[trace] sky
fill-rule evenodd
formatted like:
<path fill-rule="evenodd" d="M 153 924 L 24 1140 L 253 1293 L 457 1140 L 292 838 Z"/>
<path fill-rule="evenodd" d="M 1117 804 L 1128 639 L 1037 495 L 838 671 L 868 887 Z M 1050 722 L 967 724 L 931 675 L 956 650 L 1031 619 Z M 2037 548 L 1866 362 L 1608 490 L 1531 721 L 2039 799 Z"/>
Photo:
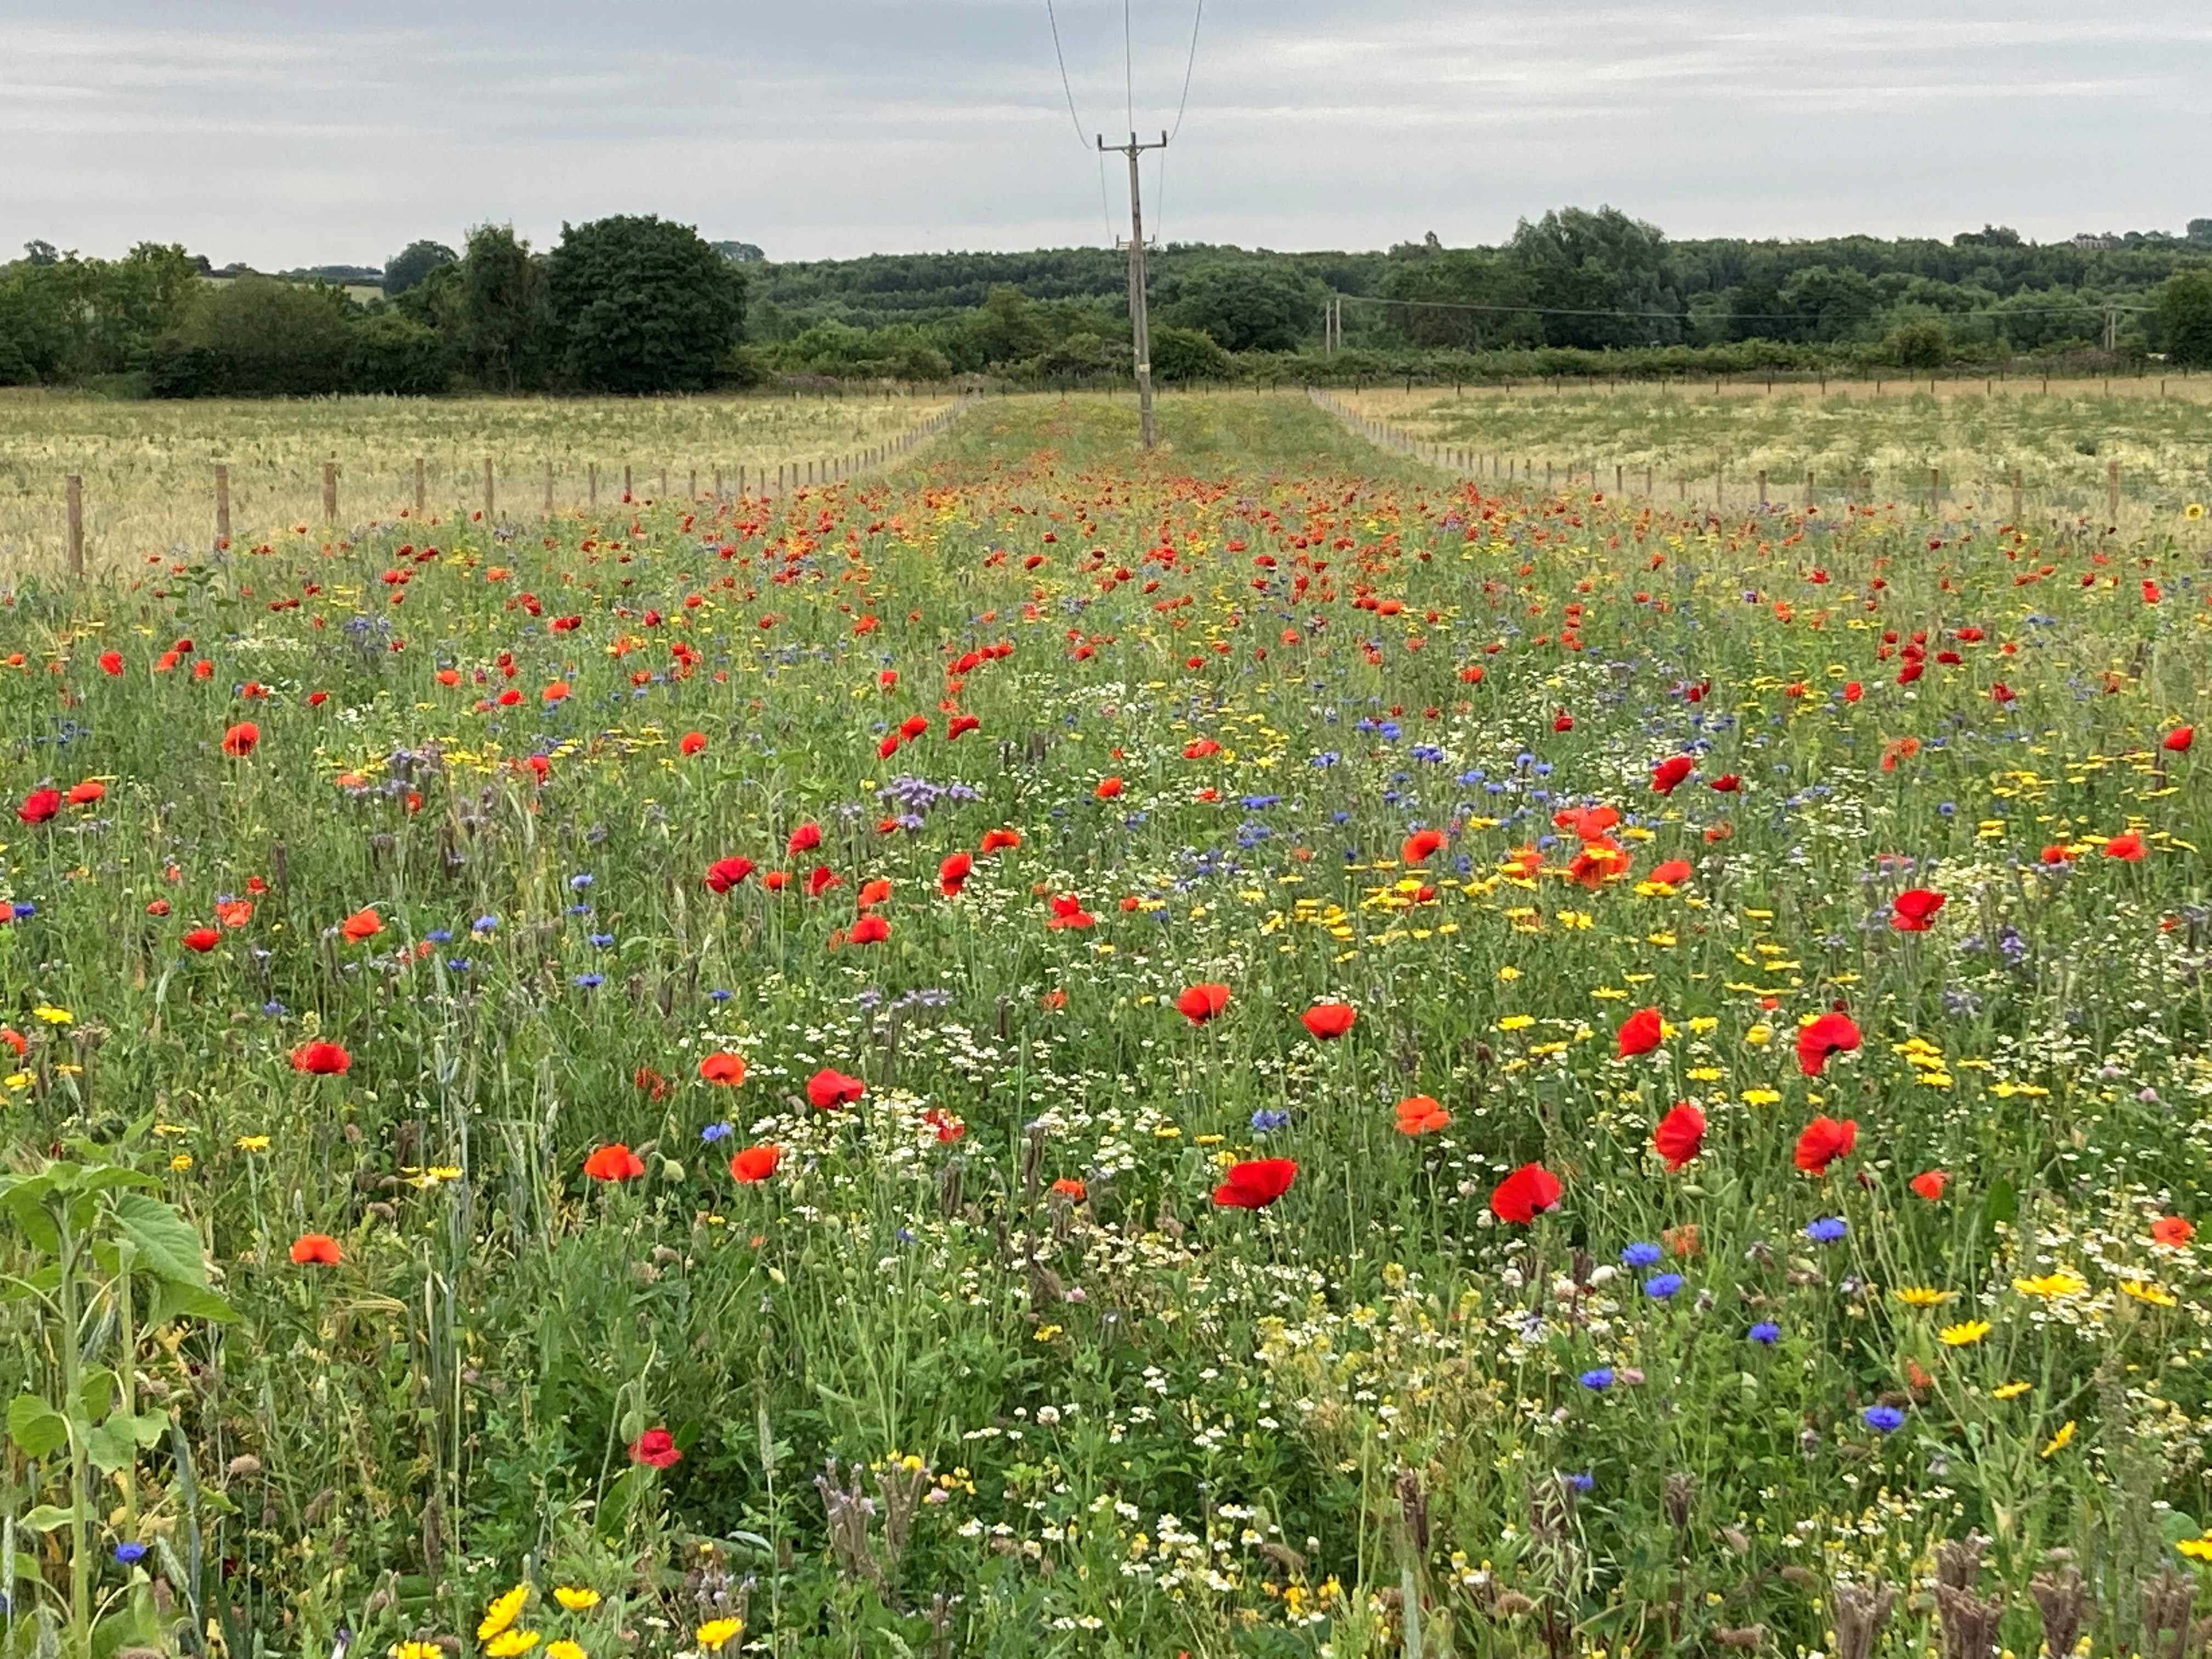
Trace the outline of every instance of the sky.
<path fill-rule="evenodd" d="M 471 225 L 501 222 L 544 247 L 567 222 L 653 211 L 785 259 L 1101 243 L 1127 230 L 1127 163 L 1102 166 L 1091 137 L 1175 130 L 1167 155 L 1146 160 L 1146 229 L 1166 239 L 1289 249 L 1383 247 L 1433 232 L 1447 244 L 1497 243 L 1551 206 L 1614 204 L 1679 236 L 1948 235 L 1995 222 L 2044 241 L 2084 231 L 2169 228 L 2212 215 L 2212 6 L 2197 0 L 1680 0 L 1663 5 L 1565 0 L 396 0 L 371 8 L 225 0 L 0 0 L 0 251 L 34 238 L 103 256 L 149 239 L 265 269 L 381 262 L 418 236 L 458 245 Z"/>

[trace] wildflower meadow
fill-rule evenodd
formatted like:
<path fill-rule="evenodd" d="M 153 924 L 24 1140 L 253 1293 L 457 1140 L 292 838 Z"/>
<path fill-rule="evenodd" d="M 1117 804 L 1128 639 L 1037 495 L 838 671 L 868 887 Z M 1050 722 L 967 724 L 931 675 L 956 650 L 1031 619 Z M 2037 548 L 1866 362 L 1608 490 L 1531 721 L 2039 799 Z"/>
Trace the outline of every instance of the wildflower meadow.
<path fill-rule="evenodd" d="M 895 467 L 823 488 L 602 496 L 597 512 L 405 514 L 134 550 L 84 583 L 21 562 L 0 592 L 4 778 L 0 1369 L 9 1399 L 0 1528 L 9 1654 L 616 1658 L 619 1656 L 1647 1656 L 2193 1653 L 2212 1539 L 2212 1271 L 2196 1231 L 2212 1214 L 2212 799 L 2194 738 L 2212 683 L 2211 539 L 2194 503 L 2117 531 L 2081 514 L 2009 524 L 1988 501 L 1704 507 L 1446 474 L 1380 451 L 1295 393 L 1168 397 L 1164 451 L 1141 455 L 1127 399 L 988 398 Z"/>

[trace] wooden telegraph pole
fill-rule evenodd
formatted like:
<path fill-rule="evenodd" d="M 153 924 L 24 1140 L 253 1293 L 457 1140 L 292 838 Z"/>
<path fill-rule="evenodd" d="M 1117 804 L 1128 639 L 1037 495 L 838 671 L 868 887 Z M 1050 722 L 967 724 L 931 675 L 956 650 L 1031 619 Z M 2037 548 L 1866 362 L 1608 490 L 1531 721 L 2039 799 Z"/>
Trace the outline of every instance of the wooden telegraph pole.
<path fill-rule="evenodd" d="M 1145 246 L 1141 211 L 1139 159 L 1143 151 L 1166 148 L 1170 136 L 1163 130 L 1158 143 L 1140 143 L 1133 131 L 1126 145 L 1107 147 L 1101 134 L 1095 137 L 1101 153 L 1111 149 L 1127 155 L 1133 230 L 1129 245 L 1129 283 L 1135 377 L 1139 393 L 1142 446 L 1149 451 L 1156 441 L 1146 284 Z"/>

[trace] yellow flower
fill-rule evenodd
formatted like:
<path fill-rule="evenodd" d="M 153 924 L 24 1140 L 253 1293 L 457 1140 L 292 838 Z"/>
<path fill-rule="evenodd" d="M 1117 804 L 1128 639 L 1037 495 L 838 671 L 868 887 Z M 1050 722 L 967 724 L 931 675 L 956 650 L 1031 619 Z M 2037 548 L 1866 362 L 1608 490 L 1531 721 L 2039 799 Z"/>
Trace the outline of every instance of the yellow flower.
<path fill-rule="evenodd" d="M 410 1640 L 393 1644 L 388 1650 L 392 1659 L 444 1659 L 443 1650 L 436 1644 Z"/>
<path fill-rule="evenodd" d="M 2040 1456 L 2048 1459 L 2063 1449 L 2070 1442 L 2075 1433 L 2076 1423 L 2070 1419 L 2064 1423 L 2041 1450 Z"/>
<path fill-rule="evenodd" d="M 2179 1553 L 2194 1559 L 2212 1562 L 2212 1533 L 2198 1538 L 2182 1540 L 2177 1543 L 2176 1547 Z"/>
<path fill-rule="evenodd" d="M 27 1087 L 34 1080 L 33 1074 L 27 1071 L 20 1071 L 9 1074 L 4 1079 L 5 1086 L 11 1090 L 21 1090 Z"/>
<path fill-rule="evenodd" d="M 1504 1017 L 1498 1023 L 1498 1029 L 1503 1032 L 1511 1032 L 1528 1028 L 1534 1024 L 1534 1017 L 1524 1014 L 1513 1014 Z"/>
<path fill-rule="evenodd" d="M 263 1152 L 270 1149 L 270 1137 L 266 1134 L 240 1136 L 234 1144 L 238 1150 L 250 1153 Z"/>
<path fill-rule="evenodd" d="M 1498 972 L 1498 977 L 1501 981 L 1509 982 L 1521 976 L 1522 970 L 1510 965 L 1501 966 Z"/>
<path fill-rule="evenodd" d="M 558 1586 L 554 1592 L 555 1597 L 561 1606 L 571 1611 L 586 1611 L 599 1605 L 602 1598 L 599 1592 L 592 1589 L 566 1586 Z"/>
<path fill-rule="evenodd" d="M 2202 519 L 2204 515 L 2206 510 L 2203 503 L 2191 502 L 2185 507 L 2185 514 L 2187 519 L 2193 520 Z"/>
<path fill-rule="evenodd" d="M 2051 1273 L 2034 1278 L 2014 1278 L 2013 1287 L 2022 1294 L 2051 1299 L 2058 1299 L 2080 1294 L 2088 1288 L 2087 1280 L 2071 1269 L 2063 1268 Z"/>
<path fill-rule="evenodd" d="M 549 1644 L 544 1651 L 544 1659 L 586 1659 L 585 1650 L 574 1641 L 566 1638 L 559 1638 Z"/>
<path fill-rule="evenodd" d="M 50 1024 L 61 1025 L 71 1023 L 74 1018 L 73 1012 L 66 1009 L 49 1005 L 40 1005 L 33 1010 L 33 1017 Z"/>
<path fill-rule="evenodd" d="M 534 1630 L 511 1629 L 503 1632 L 490 1640 L 486 1648 L 489 1659 L 515 1659 L 535 1647 L 541 1639 L 540 1633 Z"/>
<path fill-rule="evenodd" d="M 1755 1107 L 1771 1105 L 1778 1102 L 1782 1097 L 1778 1091 L 1762 1087 L 1755 1087 L 1743 1091 L 1741 1097 L 1745 1104 Z"/>
<path fill-rule="evenodd" d="M 718 1650 L 742 1632 L 744 1626 L 740 1620 L 726 1617 L 709 1621 L 698 1628 L 695 1634 L 695 1639 L 700 1648 L 712 1651 Z"/>
<path fill-rule="evenodd" d="M 1772 1030 L 1765 1024 L 1752 1026 L 1746 1033 L 1746 1042 L 1753 1046 L 1763 1046 L 1771 1041 L 1773 1035 Z"/>
<path fill-rule="evenodd" d="M 2122 1281 L 2119 1287 L 2124 1293 L 2134 1298 L 2157 1307 L 2172 1307 L 2178 1305 L 2178 1298 L 2172 1293 L 2155 1285 L 2142 1281 Z"/>
<path fill-rule="evenodd" d="M 1942 1328 L 1938 1333 L 1939 1340 L 1950 1346 L 1964 1346 L 1978 1343 L 1989 1334 L 1993 1328 L 1988 1321 L 1975 1320 L 1958 1322 Z"/>
<path fill-rule="evenodd" d="M 492 1601 L 477 1630 L 477 1640 L 489 1641 L 513 1626 L 526 1603 L 530 1594 L 530 1587 L 526 1583 L 517 1585 Z"/>
<path fill-rule="evenodd" d="M 2033 1385 L 2025 1381 L 2016 1381 L 2001 1386 L 1992 1391 L 1994 1398 L 2000 1401 L 2008 1401 L 2027 1392 Z"/>
<path fill-rule="evenodd" d="M 1915 1309 L 1926 1309 L 1940 1305 L 1954 1298 L 1955 1292 L 1928 1287 L 1906 1286 L 1897 1288 L 1893 1293 L 1900 1300 Z"/>

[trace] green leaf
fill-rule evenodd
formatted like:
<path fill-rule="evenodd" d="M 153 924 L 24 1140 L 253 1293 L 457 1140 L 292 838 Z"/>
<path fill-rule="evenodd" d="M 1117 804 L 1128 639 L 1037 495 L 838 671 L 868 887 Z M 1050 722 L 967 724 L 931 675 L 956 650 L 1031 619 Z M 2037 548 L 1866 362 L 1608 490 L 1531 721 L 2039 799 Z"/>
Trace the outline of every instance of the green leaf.
<path fill-rule="evenodd" d="M 166 1413 L 158 1410 L 137 1415 L 118 1411 L 88 1432 L 85 1440 L 91 1462 L 104 1474 L 129 1466 L 139 1449 L 151 1447 L 163 1437 L 168 1425 Z"/>
<path fill-rule="evenodd" d="M 59 1252 L 60 1236 L 54 1221 L 43 1202 L 52 1189 L 42 1176 L 22 1182 L 0 1194 L 0 1205 L 39 1250 L 52 1255 Z"/>
<path fill-rule="evenodd" d="M 151 1306 L 144 1316 L 144 1328 L 149 1330 L 179 1318 L 192 1318 L 222 1323 L 234 1322 L 239 1316 L 222 1295 L 204 1287 L 164 1280 L 160 1285 Z"/>
<path fill-rule="evenodd" d="M 137 1193 L 125 1193 L 114 1201 L 118 1224 L 137 1247 L 143 1267 L 166 1282 L 204 1287 L 207 1282 L 200 1237 L 196 1229 L 167 1202 Z"/>
<path fill-rule="evenodd" d="M 27 1393 L 17 1395 L 10 1401 L 8 1412 L 8 1427 L 10 1438 L 27 1457 L 46 1458 L 67 1443 L 68 1423 L 63 1414 L 38 1395 Z"/>
<path fill-rule="evenodd" d="M 82 1184 L 85 1190 L 97 1191 L 125 1187 L 159 1189 L 161 1183 L 157 1177 L 127 1166 L 109 1164 L 94 1168 L 86 1173 Z"/>
<path fill-rule="evenodd" d="M 102 1366 L 87 1369 L 80 1378 L 79 1401 L 87 1421 L 97 1421 L 106 1417 L 114 1406 L 119 1392 L 119 1382 L 114 1372 Z"/>
<path fill-rule="evenodd" d="M 26 1529 L 41 1533 L 57 1530 L 67 1527 L 74 1517 L 74 1512 L 70 1509 L 51 1504 L 40 1504 L 33 1508 L 18 1519 L 18 1525 Z"/>

